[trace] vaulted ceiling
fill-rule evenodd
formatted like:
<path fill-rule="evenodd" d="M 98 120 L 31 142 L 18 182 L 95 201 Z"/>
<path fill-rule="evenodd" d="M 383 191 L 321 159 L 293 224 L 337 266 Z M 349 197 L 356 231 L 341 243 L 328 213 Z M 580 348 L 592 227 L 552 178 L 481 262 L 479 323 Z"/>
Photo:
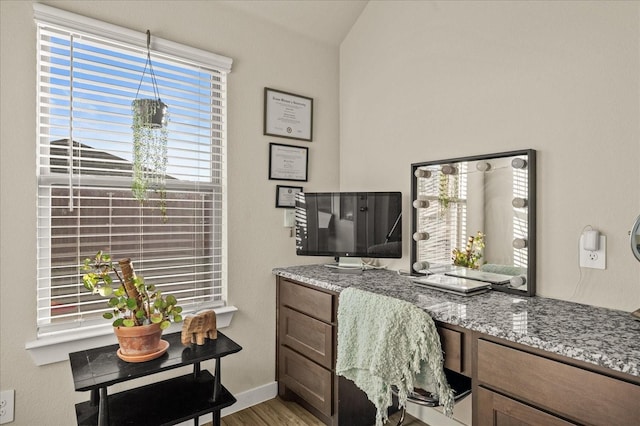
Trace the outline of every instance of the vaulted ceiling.
<path fill-rule="evenodd" d="M 340 45 L 367 4 L 368 0 L 263 0 L 259 1 L 253 0 L 230 0 L 223 2 L 230 6 L 236 8 L 299 34 L 304 35 L 313 39 L 335 45 Z"/>

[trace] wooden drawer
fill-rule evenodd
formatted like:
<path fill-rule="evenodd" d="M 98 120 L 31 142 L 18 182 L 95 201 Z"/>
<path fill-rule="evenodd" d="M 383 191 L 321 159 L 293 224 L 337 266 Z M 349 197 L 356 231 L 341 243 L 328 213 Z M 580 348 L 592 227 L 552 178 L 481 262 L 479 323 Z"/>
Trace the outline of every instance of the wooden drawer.
<path fill-rule="evenodd" d="M 601 425 L 636 425 L 640 416 L 640 386 L 537 355 L 485 340 L 479 338 L 477 350 L 477 377 L 480 386 L 488 387 L 509 395 L 527 404 L 556 413 L 561 413 L 564 418 L 588 424 Z"/>
<path fill-rule="evenodd" d="M 478 400 L 478 426 L 536 426 L 540 425 L 549 426 L 571 426 L 576 424 L 567 422 L 554 416 L 504 396 L 480 387 L 479 387 L 475 395 Z"/>
<path fill-rule="evenodd" d="M 280 304 L 311 316 L 322 321 L 329 323 L 333 322 L 334 318 L 333 299 L 333 295 L 306 287 L 292 282 L 285 279 L 280 279 L 280 291 L 279 289 Z"/>
<path fill-rule="evenodd" d="M 333 414 L 332 405 L 332 399 L 333 377 L 331 371 L 324 368 L 291 350 L 285 346 L 280 346 L 279 357 L 279 381 L 292 391 L 297 394 L 323 414 L 330 416 Z"/>
<path fill-rule="evenodd" d="M 442 349 L 444 353 L 445 360 L 444 361 L 444 367 L 456 372 L 461 373 L 463 372 L 463 339 L 464 335 L 460 332 L 442 327 L 438 327 L 438 332 L 440 336 Z"/>
<path fill-rule="evenodd" d="M 328 369 L 331 369 L 333 365 L 333 328 L 332 326 L 286 307 L 283 307 L 280 312 L 279 321 L 279 331 L 280 343 L 313 360 Z"/>

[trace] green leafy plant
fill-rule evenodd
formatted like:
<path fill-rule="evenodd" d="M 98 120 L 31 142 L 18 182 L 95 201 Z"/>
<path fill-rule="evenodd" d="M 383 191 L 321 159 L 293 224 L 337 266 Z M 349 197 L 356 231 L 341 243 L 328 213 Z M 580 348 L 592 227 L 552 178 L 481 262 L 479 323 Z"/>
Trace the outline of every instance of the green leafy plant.
<path fill-rule="evenodd" d="M 130 259 L 121 259 L 117 264 L 113 263 L 110 255 L 99 251 L 94 258 L 86 258 L 82 269 L 86 272 L 83 276 L 83 283 L 85 288 L 95 294 L 108 298 L 108 305 L 113 311 L 102 314 L 105 319 L 115 319 L 112 326 L 117 327 L 121 326 L 130 327 L 159 323 L 161 329 L 166 329 L 172 322 L 182 322 L 182 308 L 177 305 L 177 299 L 172 295 L 163 296 L 161 292 L 153 285 L 146 284 L 142 278 L 135 275 Z M 117 278 L 115 285 L 113 277 Z"/>
<path fill-rule="evenodd" d="M 455 202 L 458 198 L 459 188 L 459 176 L 441 173 L 439 177 L 438 194 L 438 199 L 440 206 L 441 213 L 447 210 L 451 202 Z"/>
<path fill-rule="evenodd" d="M 466 267 L 474 269 L 478 269 L 480 265 L 479 262 L 483 255 L 482 251 L 486 245 L 484 239 L 486 235 L 479 231 L 475 236 L 469 236 L 465 249 L 461 250 L 455 247 L 452 252 L 453 256 L 452 258 L 454 265 Z"/>

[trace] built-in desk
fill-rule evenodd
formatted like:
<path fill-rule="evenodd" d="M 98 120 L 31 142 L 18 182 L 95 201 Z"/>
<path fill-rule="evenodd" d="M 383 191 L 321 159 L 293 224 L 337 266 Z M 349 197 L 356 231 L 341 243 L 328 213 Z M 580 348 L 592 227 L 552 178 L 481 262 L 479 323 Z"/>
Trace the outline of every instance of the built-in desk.
<path fill-rule="evenodd" d="M 533 425 L 566 424 L 637 425 L 640 413 L 640 323 L 625 312 L 540 297 L 522 297 L 496 292 L 467 297 L 432 290 L 413 284 L 409 278 L 387 270 L 370 270 L 358 275 L 336 273 L 321 265 L 274 268 L 273 273 L 282 281 L 330 295 L 334 308 L 342 289 L 352 286 L 410 302 L 430 313 L 441 329 L 452 330 L 453 334 L 445 332 L 443 346 L 447 355 L 447 344 L 462 348 L 459 356 L 451 362 L 473 379 L 473 425 L 529 424 Z M 304 329 L 293 330 L 288 336 L 279 331 L 279 376 L 287 366 L 280 357 L 282 353 L 295 362 L 292 366 L 314 363 L 322 366 L 292 344 L 291 336 L 309 338 Z M 278 307 L 286 311 L 285 319 L 303 314 L 335 328 L 339 326 L 334 319 L 324 320 L 306 308 L 301 310 L 291 302 Z M 331 399 L 325 395 L 321 400 L 329 403 L 323 408 L 328 415 L 322 418 L 327 424 L 339 425 L 340 398 Z M 307 390 L 304 383 L 296 383 L 290 377 L 284 381 L 284 393 L 298 395 Z M 280 328 L 287 325 L 278 312 Z M 306 300 L 305 305 L 313 306 L 313 300 Z M 334 391 L 338 382 L 330 382 Z M 335 363 L 326 370 L 335 369 Z"/>
<path fill-rule="evenodd" d="M 206 340 L 204 345 L 193 345 L 186 347 L 182 345 L 180 332 L 163 335 L 162 339 L 170 343 L 167 353 L 154 360 L 138 363 L 129 363 L 121 360 L 116 353 L 118 344 L 71 353 L 69 357 L 76 391 L 91 391 L 90 400 L 76 405 L 77 425 L 173 425 L 192 418 L 198 425 L 198 417 L 213 412 L 214 425 L 220 425 L 220 410 L 233 404 L 236 400 L 221 383 L 221 358 L 240 351 L 241 347 L 218 330 L 218 338 L 214 340 Z M 193 365 L 193 373 L 162 381 L 110 395 L 107 390 L 109 386 L 184 366 Z M 210 359 L 216 359 L 215 374 L 200 369 L 200 363 Z"/>

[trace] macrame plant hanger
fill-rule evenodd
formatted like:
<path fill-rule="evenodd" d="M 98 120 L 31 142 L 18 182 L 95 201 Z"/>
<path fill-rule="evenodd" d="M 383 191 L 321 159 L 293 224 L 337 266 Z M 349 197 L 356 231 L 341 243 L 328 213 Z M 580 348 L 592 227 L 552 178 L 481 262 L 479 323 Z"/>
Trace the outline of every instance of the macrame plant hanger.
<path fill-rule="evenodd" d="M 160 197 L 160 208 L 164 217 L 166 217 L 165 196 L 165 190 L 167 159 L 167 140 L 168 106 L 161 100 L 155 73 L 152 64 L 150 51 L 151 33 L 147 29 L 147 56 L 141 79 L 136 94 L 136 99 L 132 102 L 133 122 L 132 126 L 133 134 L 133 174 L 132 191 L 135 198 L 140 201 L 145 201 L 148 197 L 149 189 L 157 192 Z M 154 98 L 138 98 L 148 68 Z"/>

